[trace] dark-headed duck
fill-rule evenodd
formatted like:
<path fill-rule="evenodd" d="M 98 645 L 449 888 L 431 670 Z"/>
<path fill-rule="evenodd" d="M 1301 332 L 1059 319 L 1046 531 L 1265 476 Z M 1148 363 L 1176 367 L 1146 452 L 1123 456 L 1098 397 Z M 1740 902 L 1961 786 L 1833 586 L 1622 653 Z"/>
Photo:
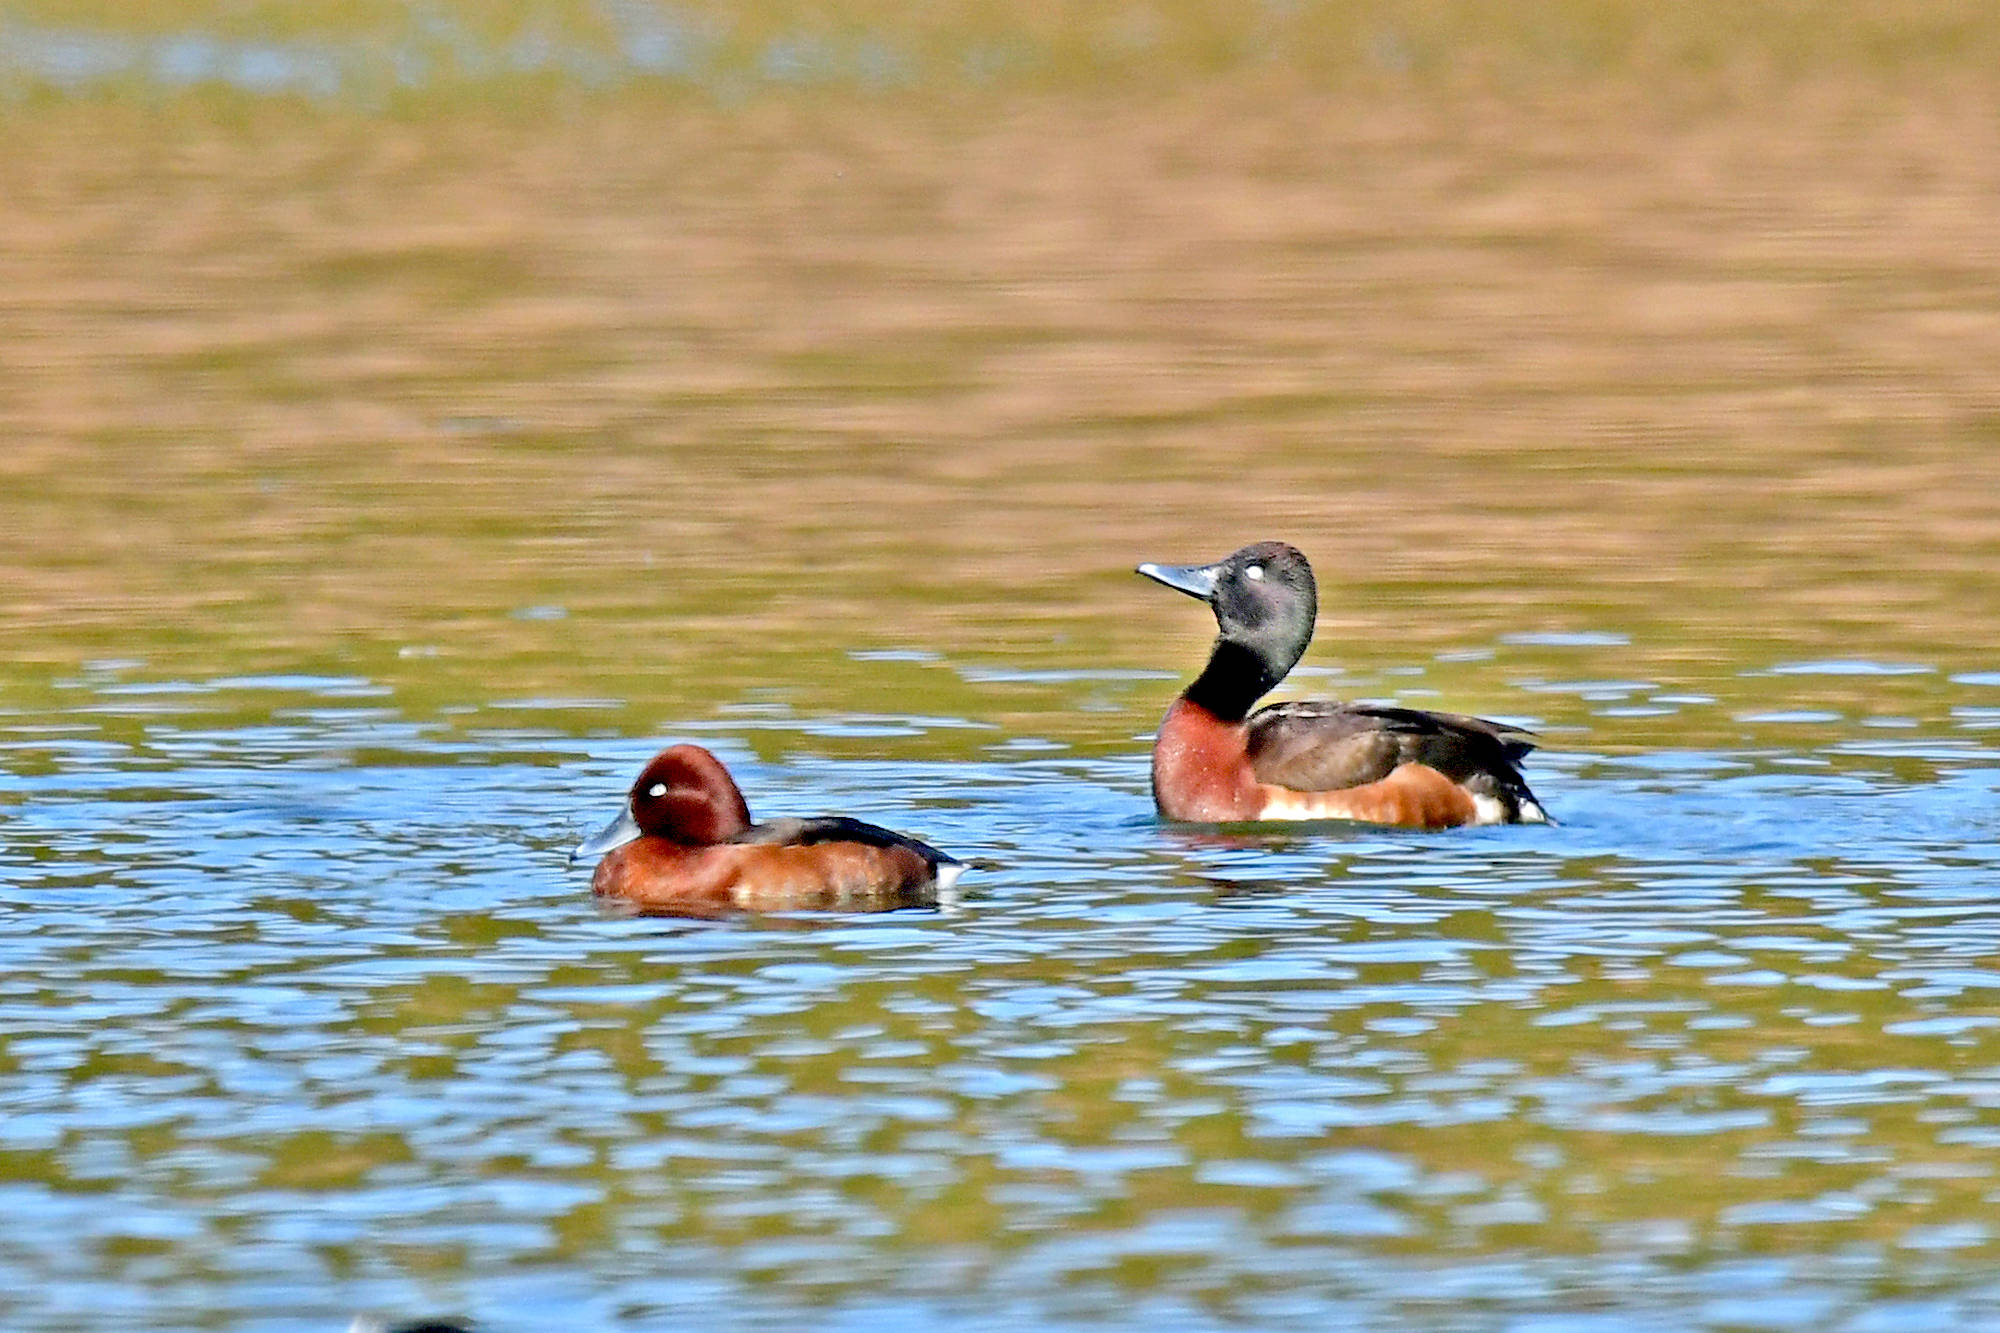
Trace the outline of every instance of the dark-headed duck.
<path fill-rule="evenodd" d="M 1253 704 L 1281 681 L 1302 656 L 1315 630 L 1316 585 L 1305 555 L 1283 542 L 1262 542 L 1206 566 L 1139 565 L 1136 572 L 1209 603 L 1221 629 L 1204 670 L 1167 710 L 1154 747 L 1152 773 L 1156 808 L 1167 819 L 1195 822 L 1336 819 L 1435 829 L 1465 824 L 1550 822 L 1517 767 L 1533 746 L 1529 732 L 1479 718 L 1386 706 L 1319 701 L 1283 702 L 1251 712 Z"/>
<path fill-rule="evenodd" d="M 948 890 L 965 868 L 961 862 L 920 841 L 849 818 L 780 819 L 753 825 L 743 796 L 722 763 L 705 748 L 684 743 L 662 751 L 640 773 L 619 816 L 572 852 L 570 863 L 601 856 L 591 883 L 596 894 L 628 900 L 647 912 L 713 917 L 734 911 L 875 910 L 934 904 L 938 890 Z"/>

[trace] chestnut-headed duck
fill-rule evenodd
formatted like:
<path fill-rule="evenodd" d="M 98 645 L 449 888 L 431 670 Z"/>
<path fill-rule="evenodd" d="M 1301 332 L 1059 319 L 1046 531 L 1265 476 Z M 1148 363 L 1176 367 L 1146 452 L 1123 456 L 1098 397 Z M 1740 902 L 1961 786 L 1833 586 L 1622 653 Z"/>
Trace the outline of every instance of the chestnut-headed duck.
<path fill-rule="evenodd" d="M 940 890 L 949 890 L 966 867 L 960 861 L 918 840 L 845 817 L 782 819 L 752 824 L 743 795 L 721 762 L 703 747 L 683 743 L 667 748 L 648 763 L 632 787 L 624 809 L 603 829 L 575 849 L 569 863 L 600 856 L 591 885 L 598 895 L 627 900 L 648 913 L 718 917 L 734 911 L 875 911 L 934 904 Z"/>
<path fill-rule="evenodd" d="M 1206 566 L 1139 565 L 1136 572 L 1209 603 L 1220 629 L 1204 671 L 1172 704 L 1162 722 L 1153 752 L 1152 775 L 1156 807 L 1167 819 L 1194 822 L 1346 820 L 1432 829 L 1468 824 L 1551 822 L 1523 779 L 1517 763 L 1534 748 L 1530 732 L 1484 719 L 1397 707 L 1329 701 L 1282 702 L 1251 712 L 1254 703 L 1278 684 L 1301 658 L 1314 632 L 1317 604 L 1315 580 L 1304 554 L 1283 542 L 1261 542 Z"/>

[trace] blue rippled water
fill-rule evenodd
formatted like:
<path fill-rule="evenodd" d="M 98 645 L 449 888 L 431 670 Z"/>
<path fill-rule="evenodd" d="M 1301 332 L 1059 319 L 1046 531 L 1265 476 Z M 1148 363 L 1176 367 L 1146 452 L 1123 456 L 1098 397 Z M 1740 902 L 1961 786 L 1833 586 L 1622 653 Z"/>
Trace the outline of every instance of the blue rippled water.
<path fill-rule="evenodd" d="M 337 1328 L 352 1311 L 460 1310 L 490 1328 L 669 1326 L 692 1311 L 716 1327 L 1422 1326 L 1535 1328 L 1958 1327 L 2000 1318 L 1986 1267 L 2000 1070 L 1992 1061 L 1996 766 L 1972 735 L 1612 757 L 1556 748 L 1535 773 L 1562 826 L 1435 835 L 1329 827 L 1244 837 L 1160 827 L 1150 814 L 1143 747 L 1103 760 L 1046 752 L 961 762 L 757 760 L 722 726 L 688 728 L 732 762 L 759 811 L 841 810 L 910 830 L 987 865 L 943 911 L 685 924 L 604 916 L 562 860 L 652 744 L 409 723 L 366 679 L 287 677 L 160 685 L 130 671 L 86 691 L 70 714 L 11 723 L 0 907 L 4 1315 L 8 1328 Z M 203 709 L 251 690 L 279 698 L 268 726 L 213 727 Z M 875 716 L 865 725 L 920 733 L 953 720 Z M 1889 770 L 1920 760 L 1935 776 L 1913 783 Z"/>

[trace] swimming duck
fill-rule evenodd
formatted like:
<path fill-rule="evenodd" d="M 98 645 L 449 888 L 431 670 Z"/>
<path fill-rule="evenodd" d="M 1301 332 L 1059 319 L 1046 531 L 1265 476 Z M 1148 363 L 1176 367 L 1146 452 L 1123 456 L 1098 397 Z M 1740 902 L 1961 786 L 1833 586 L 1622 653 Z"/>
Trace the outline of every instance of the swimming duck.
<path fill-rule="evenodd" d="M 627 900 L 645 911 L 672 915 L 717 916 L 733 911 L 874 910 L 933 904 L 939 892 L 949 890 L 966 867 L 960 861 L 920 841 L 846 817 L 782 819 L 752 824 L 744 797 L 721 762 L 702 746 L 683 744 L 668 747 L 647 764 L 631 788 L 625 807 L 606 827 L 575 849 L 569 863 L 600 856 L 591 886 L 598 895 Z"/>
<path fill-rule="evenodd" d="M 1172 704 L 1162 722 L 1152 756 L 1153 791 L 1158 812 L 1167 819 L 1198 822 L 1340 819 L 1432 829 L 1468 824 L 1550 822 L 1517 766 L 1534 747 L 1531 732 L 1485 719 L 1398 707 L 1328 701 L 1283 702 L 1251 712 L 1252 706 L 1282 680 L 1302 656 L 1315 630 L 1316 584 L 1304 554 L 1284 542 L 1266 541 L 1246 547 L 1213 564 L 1198 566 L 1139 565 L 1136 572 L 1209 604 L 1221 630 L 1203 672 Z"/>

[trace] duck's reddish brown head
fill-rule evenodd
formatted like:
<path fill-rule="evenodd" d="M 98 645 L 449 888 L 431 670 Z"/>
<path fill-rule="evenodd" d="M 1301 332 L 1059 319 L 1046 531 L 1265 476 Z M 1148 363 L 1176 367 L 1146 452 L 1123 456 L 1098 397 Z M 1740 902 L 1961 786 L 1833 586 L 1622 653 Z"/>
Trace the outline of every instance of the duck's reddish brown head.
<path fill-rule="evenodd" d="M 630 790 L 629 807 L 641 833 L 689 845 L 705 845 L 725 840 L 745 830 L 751 823 L 744 797 L 721 762 L 710 751 L 696 745 L 682 744 L 665 749 L 648 764 Z"/>
<path fill-rule="evenodd" d="M 625 809 L 605 828 L 579 846 L 571 855 L 571 863 L 604 854 L 641 836 L 657 837 L 690 847 L 719 843 L 744 831 L 751 824 L 746 802 L 722 763 L 705 748 L 683 743 L 664 750 L 648 763 L 630 790 Z"/>

